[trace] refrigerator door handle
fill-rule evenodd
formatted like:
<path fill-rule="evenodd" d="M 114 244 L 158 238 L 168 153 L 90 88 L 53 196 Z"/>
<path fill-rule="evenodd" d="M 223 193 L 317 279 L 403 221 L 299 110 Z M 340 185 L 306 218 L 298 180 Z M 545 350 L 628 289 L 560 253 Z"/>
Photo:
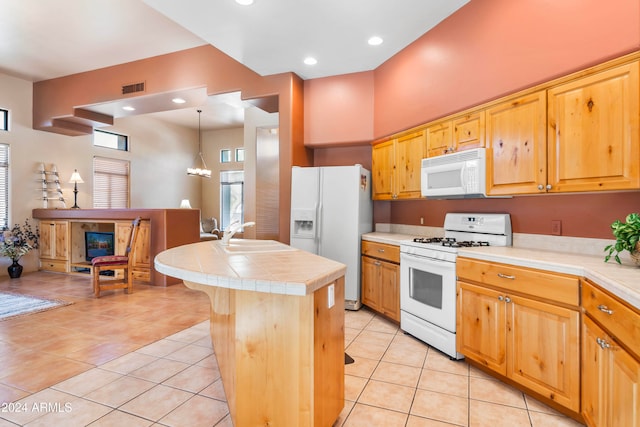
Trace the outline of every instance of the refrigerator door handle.
<path fill-rule="evenodd" d="M 321 252 L 322 238 L 321 240 L 322 232 L 322 218 L 323 204 L 320 202 L 317 209 L 316 228 L 316 234 L 315 239 L 317 243 L 318 250 L 318 254 L 322 253 Z"/>

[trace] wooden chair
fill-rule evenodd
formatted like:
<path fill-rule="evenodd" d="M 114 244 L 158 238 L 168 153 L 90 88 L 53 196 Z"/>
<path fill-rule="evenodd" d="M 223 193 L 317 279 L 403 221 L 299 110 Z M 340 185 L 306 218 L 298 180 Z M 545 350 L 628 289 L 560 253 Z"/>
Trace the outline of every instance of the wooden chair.
<path fill-rule="evenodd" d="M 126 293 L 133 293 L 133 270 L 132 265 L 134 260 L 136 241 L 139 233 L 139 229 L 141 218 L 137 217 L 132 223 L 131 229 L 127 246 L 124 255 L 111 255 L 96 257 L 91 260 L 93 269 L 93 288 L 96 297 L 100 297 L 101 290 L 124 289 Z M 124 277 L 121 279 L 110 279 L 100 280 L 100 272 L 107 270 L 123 270 Z"/>

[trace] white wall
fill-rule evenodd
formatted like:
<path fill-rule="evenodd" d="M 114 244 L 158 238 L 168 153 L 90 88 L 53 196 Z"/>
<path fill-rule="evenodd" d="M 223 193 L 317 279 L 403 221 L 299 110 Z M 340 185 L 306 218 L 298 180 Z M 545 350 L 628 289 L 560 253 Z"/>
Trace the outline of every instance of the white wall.
<path fill-rule="evenodd" d="M 244 139 L 243 141 L 244 127 L 235 128 L 211 131 L 203 131 L 202 135 L 203 145 L 203 154 L 206 164 L 212 171 L 212 175 L 211 179 L 202 179 L 202 203 L 201 208 L 203 217 L 215 217 L 220 227 L 220 172 L 226 170 L 244 170 L 245 166 L 244 162 L 240 163 L 234 161 L 227 163 L 220 163 L 220 150 L 225 149 L 231 150 L 232 160 L 234 160 L 235 148 L 244 148 Z"/>
<path fill-rule="evenodd" d="M 186 168 L 190 166 L 197 151 L 197 131 L 174 126 L 143 116 L 116 120 L 115 126 L 103 129 L 130 135 L 131 152 L 124 152 L 92 146 L 92 136 L 71 137 L 32 129 L 32 82 L 0 74 L 0 107 L 10 110 L 10 132 L 0 132 L 0 143 L 10 144 L 10 223 L 23 223 L 26 218 L 31 218 L 31 209 L 43 207 L 40 188 L 38 169 L 40 163 L 55 164 L 60 175 L 60 179 L 67 207 L 73 206 L 73 185 L 68 183 L 71 174 L 76 167 L 86 183 L 78 185 L 78 205 L 82 208 L 92 208 L 92 158 L 96 156 L 126 159 L 131 160 L 131 208 L 178 208 L 181 199 L 190 198 L 193 208 L 200 207 L 201 181 L 186 175 Z M 21 260 L 26 272 L 36 270 L 38 266 L 37 254 L 32 252 Z M 0 275 L 7 275 L 5 267 L 11 262 L 7 259 L 0 257 Z M 59 206 L 50 202 L 49 207 Z"/>
<path fill-rule="evenodd" d="M 193 208 L 200 208 L 201 192 L 201 179 L 186 175 L 186 169 L 192 165 L 198 150 L 198 134 L 196 130 L 175 125 L 143 115 L 117 119 L 113 127 L 103 128 L 106 130 L 128 135 L 130 143 L 130 152 L 126 153 L 115 150 L 106 150 L 109 157 L 131 159 L 131 208 L 178 208 L 182 199 L 189 199 Z"/>

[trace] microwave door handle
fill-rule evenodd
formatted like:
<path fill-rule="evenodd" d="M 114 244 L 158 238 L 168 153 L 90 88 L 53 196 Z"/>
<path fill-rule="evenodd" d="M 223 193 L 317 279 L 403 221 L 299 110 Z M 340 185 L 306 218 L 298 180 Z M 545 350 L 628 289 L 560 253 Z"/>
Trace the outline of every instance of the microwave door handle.
<path fill-rule="evenodd" d="M 466 163 L 467 162 L 463 163 L 461 168 L 460 169 L 460 179 L 461 187 L 463 191 L 463 193 L 466 192 L 466 181 L 465 181 L 467 165 Z"/>

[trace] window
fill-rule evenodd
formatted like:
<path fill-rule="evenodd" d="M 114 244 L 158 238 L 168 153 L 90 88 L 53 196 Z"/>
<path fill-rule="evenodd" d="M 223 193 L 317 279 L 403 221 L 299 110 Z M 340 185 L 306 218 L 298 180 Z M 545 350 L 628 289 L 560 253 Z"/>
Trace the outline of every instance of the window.
<path fill-rule="evenodd" d="M 221 230 L 226 230 L 229 225 L 237 221 L 241 223 L 244 223 L 243 199 L 244 171 L 222 171 L 220 174 L 220 180 L 221 184 L 220 191 L 220 204 Z"/>
<path fill-rule="evenodd" d="M 98 157 L 94 157 L 93 162 L 94 171 L 93 174 L 93 207 L 102 209 L 119 208 L 129 208 L 129 177 L 130 165 L 129 161 Z"/>
<path fill-rule="evenodd" d="M 128 151 L 128 137 L 124 135 L 109 132 L 98 130 L 94 130 L 94 134 L 93 142 L 94 146 L 96 146 L 120 150 L 123 151 Z"/>
<path fill-rule="evenodd" d="M 8 116 L 9 114 L 8 110 L 2 109 L 0 109 L 0 131 L 8 131 L 9 125 L 9 120 Z"/>
<path fill-rule="evenodd" d="M 227 163 L 231 161 L 231 150 L 227 149 L 224 149 L 220 151 L 220 162 L 223 163 Z"/>
<path fill-rule="evenodd" d="M 235 149 L 235 161 L 238 162 L 243 162 L 244 160 L 245 152 L 244 148 L 239 148 Z"/>
<path fill-rule="evenodd" d="M 8 180 L 9 174 L 9 144 L 0 144 L 0 227 L 8 227 L 9 223 L 9 209 L 8 202 L 9 184 Z"/>

